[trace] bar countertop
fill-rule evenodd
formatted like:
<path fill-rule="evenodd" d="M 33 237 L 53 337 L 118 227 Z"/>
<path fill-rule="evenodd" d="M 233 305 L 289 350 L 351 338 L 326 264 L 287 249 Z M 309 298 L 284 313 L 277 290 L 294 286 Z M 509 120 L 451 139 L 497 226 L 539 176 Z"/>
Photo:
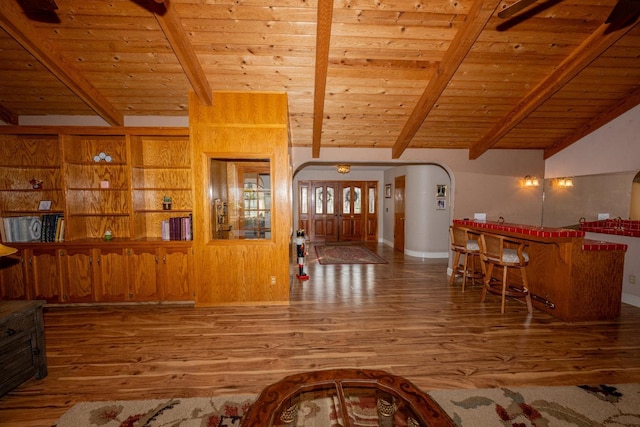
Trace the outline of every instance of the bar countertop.
<path fill-rule="evenodd" d="M 508 223 L 489 221 L 483 221 L 463 219 L 453 220 L 454 225 L 485 230 L 518 238 L 552 243 L 555 242 L 570 241 L 577 238 L 583 238 L 582 249 L 586 251 L 599 250 L 616 250 L 627 251 L 627 245 L 625 244 L 584 239 L 585 231 L 565 228 L 558 228 L 538 226 L 522 224 Z"/>

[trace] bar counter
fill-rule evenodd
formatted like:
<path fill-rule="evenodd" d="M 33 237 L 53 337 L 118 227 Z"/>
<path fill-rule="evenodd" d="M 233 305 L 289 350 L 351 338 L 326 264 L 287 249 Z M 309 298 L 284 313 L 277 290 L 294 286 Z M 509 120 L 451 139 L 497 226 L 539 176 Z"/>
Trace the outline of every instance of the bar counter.
<path fill-rule="evenodd" d="M 618 317 L 620 313 L 625 251 L 628 245 L 585 239 L 585 231 L 579 230 L 473 220 L 453 220 L 454 225 L 468 228 L 477 233 L 488 233 L 506 236 L 513 240 L 526 242 L 530 261 L 526 269 L 533 306 L 566 322 L 582 321 L 612 320 Z M 514 271 L 509 280 L 519 280 Z"/>

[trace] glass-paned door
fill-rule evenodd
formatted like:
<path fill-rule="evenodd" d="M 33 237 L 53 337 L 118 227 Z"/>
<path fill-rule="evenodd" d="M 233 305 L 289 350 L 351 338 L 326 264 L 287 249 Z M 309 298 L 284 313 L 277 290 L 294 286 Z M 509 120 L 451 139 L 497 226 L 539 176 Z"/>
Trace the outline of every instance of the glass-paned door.
<path fill-rule="evenodd" d="M 253 172 L 245 172 L 243 175 L 243 219 L 242 227 L 244 232 L 244 238 L 249 239 L 269 239 L 271 236 L 271 178 L 269 173 Z"/>
<path fill-rule="evenodd" d="M 363 200 L 363 183 L 357 182 L 344 182 L 341 191 L 341 204 L 339 238 L 340 241 L 358 240 L 363 240 L 362 214 Z"/>
<path fill-rule="evenodd" d="M 337 187 L 337 183 L 333 182 L 313 181 L 311 185 L 312 200 L 311 200 L 313 216 L 311 223 L 313 240 L 318 241 L 336 241 L 338 238 L 338 216 L 336 195 L 338 194 Z"/>

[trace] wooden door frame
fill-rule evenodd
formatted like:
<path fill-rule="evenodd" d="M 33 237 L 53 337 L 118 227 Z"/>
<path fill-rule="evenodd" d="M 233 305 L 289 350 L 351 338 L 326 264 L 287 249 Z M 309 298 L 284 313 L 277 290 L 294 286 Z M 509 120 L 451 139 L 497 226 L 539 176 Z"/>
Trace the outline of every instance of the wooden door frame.
<path fill-rule="evenodd" d="M 335 183 L 336 192 L 335 196 L 337 200 L 336 209 L 341 210 L 343 184 L 348 182 L 350 187 L 355 183 L 362 184 L 363 192 L 363 199 L 361 229 L 362 242 L 378 240 L 378 230 L 379 210 L 378 212 L 380 194 L 378 190 L 379 181 L 367 180 L 300 180 L 297 186 L 297 225 L 298 229 L 304 229 L 307 237 L 311 242 L 316 241 L 315 234 L 313 228 L 314 220 L 313 204 L 310 199 L 315 196 L 312 191 L 315 185 L 319 185 L 322 183 Z M 301 188 L 308 188 L 307 203 L 307 214 L 302 214 Z M 370 187 L 374 189 L 374 213 L 369 213 L 369 200 L 368 196 Z M 375 221 L 375 227 L 372 231 L 369 225 L 371 221 Z M 338 231 L 338 236 L 340 235 L 340 231 Z"/>
<path fill-rule="evenodd" d="M 394 204 L 394 219 L 393 223 L 394 227 L 393 232 L 394 240 L 393 245 L 394 249 L 404 253 L 405 243 L 405 218 L 406 212 L 405 201 L 406 175 L 395 176 L 394 185 L 394 192 L 393 196 Z"/>

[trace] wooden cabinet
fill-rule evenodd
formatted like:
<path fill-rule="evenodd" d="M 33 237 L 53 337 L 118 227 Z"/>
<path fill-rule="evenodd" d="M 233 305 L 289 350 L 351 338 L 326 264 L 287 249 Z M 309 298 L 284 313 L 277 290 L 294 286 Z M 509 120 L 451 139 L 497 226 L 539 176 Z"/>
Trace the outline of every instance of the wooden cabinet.
<path fill-rule="evenodd" d="M 111 247 L 105 246 L 96 251 L 96 265 L 94 273 L 95 302 L 123 302 L 129 300 L 128 296 L 129 278 L 128 258 L 124 248 L 120 247 Z"/>
<path fill-rule="evenodd" d="M 2 242 L 20 249 L 17 254 L 2 259 L 0 265 L 0 299 L 41 299 L 51 303 L 70 303 L 193 300 L 192 279 L 192 250 L 190 244 L 162 241 L 162 222 L 175 217 L 193 217 L 193 189 L 189 129 L 165 129 L 150 135 L 150 128 L 45 128 L 11 127 L 12 133 L 5 127 L 0 135 L 0 218 L 31 216 L 44 218 L 44 214 L 56 214 L 65 219 L 64 242 L 24 241 L 8 240 L 3 232 Z M 171 199 L 171 209 L 165 209 L 162 202 L 165 197 Z M 103 238 L 109 230 L 114 240 L 106 243 Z M 47 210 L 42 210 L 42 201 L 51 202 Z"/>
<path fill-rule="evenodd" d="M 27 282 L 31 291 L 29 297 L 32 299 L 46 300 L 48 302 L 61 302 L 60 274 L 60 270 L 58 261 L 57 250 L 54 246 L 43 246 L 39 247 L 32 247 L 26 251 L 26 268 Z"/>
<path fill-rule="evenodd" d="M 126 250 L 128 260 L 129 274 L 129 287 L 128 300 L 137 301 L 160 301 L 162 297 L 159 286 L 158 265 L 159 256 L 156 249 L 152 248 L 130 248 Z"/>
<path fill-rule="evenodd" d="M 24 250 L 20 250 L 11 256 L 0 257 L 0 300 L 27 299 L 27 287 L 24 266 Z"/>
<path fill-rule="evenodd" d="M 134 301 L 189 301 L 194 299 L 192 283 L 193 270 L 192 261 L 192 249 L 188 246 L 163 246 L 154 248 L 133 248 L 127 249 L 129 268 L 129 300 Z"/>
<path fill-rule="evenodd" d="M 45 301 L 0 301 L 0 397 L 31 377 L 42 378 L 47 375 L 47 368 L 46 351 L 43 322 L 42 306 Z"/>
<path fill-rule="evenodd" d="M 163 293 L 163 299 L 167 301 L 192 301 L 195 297 L 193 283 L 193 255 L 191 247 L 175 247 L 167 246 L 159 249 L 159 268 L 158 272 Z"/>
<path fill-rule="evenodd" d="M 94 280 L 93 267 L 94 251 L 91 247 L 73 246 L 69 246 L 58 250 L 62 285 L 62 302 L 67 303 L 88 303 L 94 301 Z"/>

